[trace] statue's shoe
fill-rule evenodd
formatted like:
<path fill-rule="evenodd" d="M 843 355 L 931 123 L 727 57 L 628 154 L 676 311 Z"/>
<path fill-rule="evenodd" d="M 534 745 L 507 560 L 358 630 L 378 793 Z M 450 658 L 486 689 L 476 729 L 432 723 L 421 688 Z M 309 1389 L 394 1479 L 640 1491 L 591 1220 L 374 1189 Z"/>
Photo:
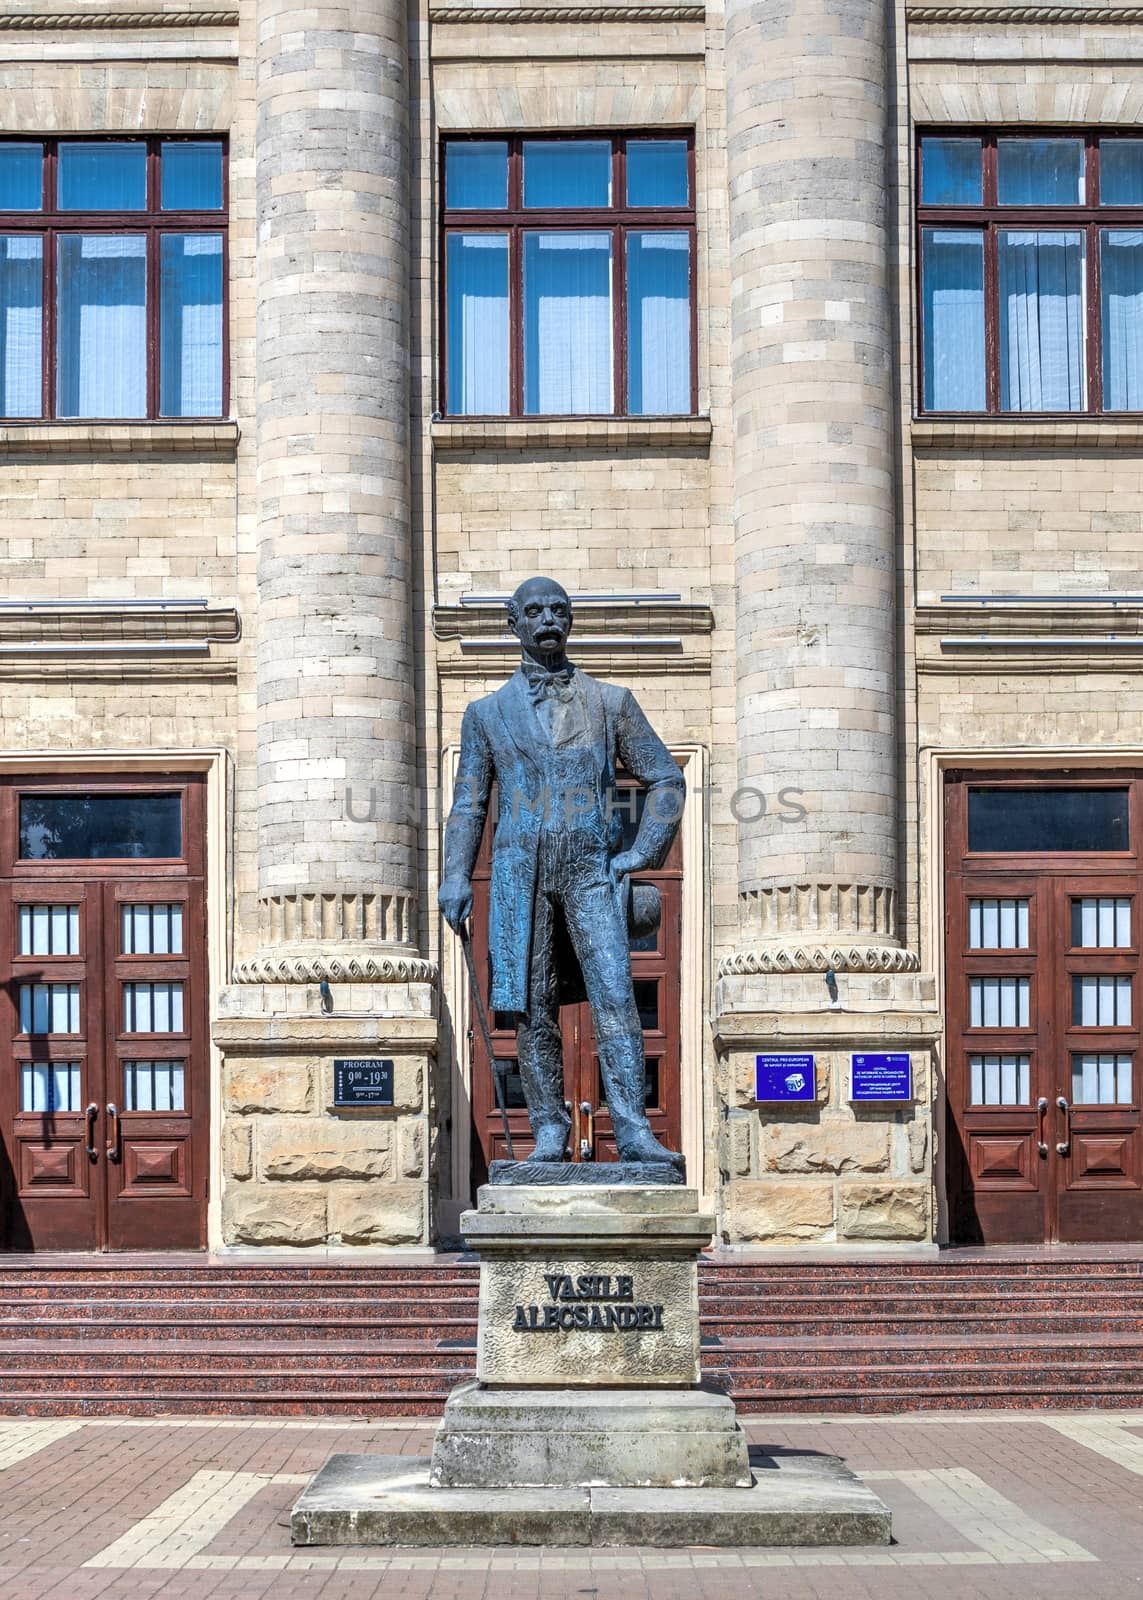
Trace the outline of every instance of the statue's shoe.
<path fill-rule="evenodd" d="M 619 1156 L 623 1162 L 669 1164 L 685 1175 L 685 1157 L 680 1153 L 671 1151 L 661 1144 L 648 1129 L 630 1138 L 619 1141 Z"/>
<path fill-rule="evenodd" d="M 559 1127 L 550 1127 L 540 1131 L 534 1149 L 525 1159 L 534 1162 L 561 1162 L 566 1158 L 567 1132 Z"/>

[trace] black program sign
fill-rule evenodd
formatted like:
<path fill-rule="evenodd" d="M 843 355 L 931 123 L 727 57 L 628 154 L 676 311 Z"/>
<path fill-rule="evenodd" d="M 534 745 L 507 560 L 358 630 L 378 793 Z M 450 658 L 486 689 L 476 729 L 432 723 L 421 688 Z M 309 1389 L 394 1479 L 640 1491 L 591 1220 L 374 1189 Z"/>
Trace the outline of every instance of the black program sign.
<path fill-rule="evenodd" d="M 394 1063 L 392 1059 L 334 1059 L 334 1106 L 339 1107 L 392 1107 L 394 1100 Z"/>

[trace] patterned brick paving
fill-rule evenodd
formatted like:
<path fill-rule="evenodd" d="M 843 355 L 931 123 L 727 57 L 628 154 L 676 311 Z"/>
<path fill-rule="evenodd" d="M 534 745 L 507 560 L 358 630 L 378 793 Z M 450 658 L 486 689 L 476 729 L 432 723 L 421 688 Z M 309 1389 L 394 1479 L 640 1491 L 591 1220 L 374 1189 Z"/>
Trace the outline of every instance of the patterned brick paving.
<path fill-rule="evenodd" d="M 296 1419 L 0 1420 L 0 1594 L 7 1600 L 249 1600 L 273 1594 L 274 1600 L 422 1600 L 708 1600 L 780 1595 L 785 1600 L 954 1597 L 958 1600 L 1037 1600 L 1079 1595 L 1118 1600 L 1143 1590 L 1143 1412 L 806 1419 L 748 1424 L 752 1442 L 837 1453 L 873 1482 L 894 1509 L 896 1542 L 891 1548 L 854 1551 L 560 1550 L 293 1552 L 288 1537 L 288 1509 L 308 1476 L 334 1451 L 425 1454 L 434 1424 L 416 1419 L 357 1424 Z"/>

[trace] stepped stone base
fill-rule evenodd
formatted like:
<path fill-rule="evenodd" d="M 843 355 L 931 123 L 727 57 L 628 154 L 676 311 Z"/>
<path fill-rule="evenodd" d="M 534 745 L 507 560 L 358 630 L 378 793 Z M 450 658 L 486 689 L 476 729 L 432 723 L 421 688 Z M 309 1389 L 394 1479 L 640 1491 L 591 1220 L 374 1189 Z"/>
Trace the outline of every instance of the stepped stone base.
<path fill-rule="evenodd" d="M 753 1485 L 742 1488 L 639 1488 L 593 1487 L 462 1489 L 432 1487 L 428 1459 L 335 1454 L 296 1502 L 290 1519 L 294 1545 L 399 1545 L 424 1547 L 509 1545 L 685 1547 L 690 1546 L 842 1546 L 889 1544 L 892 1518 L 886 1505 L 836 1458 L 812 1454 L 778 1453 L 756 1457 Z"/>
<path fill-rule="evenodd" d="M 730 1397 L 704 1388 L 655 1393 L 637 1389 L 601 1389 L 587 1392 L 567 1389 L 485 1389 L 476 1383 L 459 1385 L 449 1397 L 432 1453 L 431 1482 L 434 1487 L 470 1488 L 579 1487 L 748 1487 L 752 1483 L 745 1437 L 737 1422 Z"/>

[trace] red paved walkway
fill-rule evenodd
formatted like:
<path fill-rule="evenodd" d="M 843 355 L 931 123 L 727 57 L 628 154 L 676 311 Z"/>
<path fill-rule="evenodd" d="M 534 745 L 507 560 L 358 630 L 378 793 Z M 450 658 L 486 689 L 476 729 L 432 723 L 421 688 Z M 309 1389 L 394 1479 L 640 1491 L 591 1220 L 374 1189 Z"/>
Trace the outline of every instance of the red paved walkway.
<path fill-rule="evenodd" d="M 988 1416 L 968 1414 L 750 1424 L 751 1441 L 836 1453 L 870 1478 L 893 1508 L 897 1543 L 886 1551 L 422 1551 L 294 1552 L 288 1542 L 288 1510 L 302 1483 L 333 1451 L 427 1454 L 433 1424 L 317 1424 L 304 1420 L 105 1421 L 0 1419 L 0 1595 L 5 1600 L 137 1600 L 255 1600 L 322 1596 L 327 1600 L 636 1600 L 723 1600 L 754 1595 L 796 1600 L 924 1600 L 931 1596 L 996 1600 L 1117 1599 L 1143 1592 L 1143 1412 Z"/>

